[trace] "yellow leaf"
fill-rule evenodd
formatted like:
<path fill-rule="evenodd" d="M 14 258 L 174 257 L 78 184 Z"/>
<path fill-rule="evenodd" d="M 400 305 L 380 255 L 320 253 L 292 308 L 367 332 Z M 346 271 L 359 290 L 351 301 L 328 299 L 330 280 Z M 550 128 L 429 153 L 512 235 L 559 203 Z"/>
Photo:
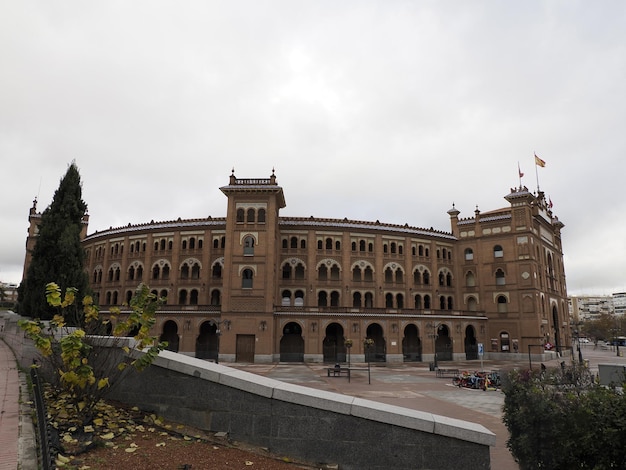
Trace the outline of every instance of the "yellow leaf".
<path fill-rule="evenodd" d="M 130 453 L 134 452 L 138 449 L 135 447 L 130 447 L 125 449 L 125 452 Z"/>
<path fill-rule="evenodd" d="M 254 465 L 253 462 L 249 461 L 245 461 L 245 465 L 247 466 L 251 466 Z"/>
<path fill-rule="evenodd" d="M 84 432 L 87 433 L 94 432 L 94 430 L 93 426 L 89 425 L 85 426 L 84 427 Z"/>
<path fill-rule="evenodd" d="M 102 426 L 103 424 L 103 419 L 101 418 L 95 418 L 93 421 L 96 426 Z"/>
<path fill-rule="evenodd" d="M 98 390 L 99 390 L 109 385 L 109 383 L 108 378 L 103 378 L 98 381 Z"/>
<path fill-rule="evenodd" d="M 110 432 L 106 434 L 100 436 L 102 439 L 109 440 L 114 438 L 114 433 Z"/>
<path fill-rule="evenodd" d="M 70 462 L 70 458 L 63 456 L 65 455 L 59 454 L 57 456 L 57 460 L 62 461 L 60 462 L 66 463 Z"/>
<path fill-rule="evenodd" d="M 156 446 L 157 447 L 165 447 L 166 445 L 166 443 L 164 442 L 159 442 L 161 443 L 157 443 Z"/>

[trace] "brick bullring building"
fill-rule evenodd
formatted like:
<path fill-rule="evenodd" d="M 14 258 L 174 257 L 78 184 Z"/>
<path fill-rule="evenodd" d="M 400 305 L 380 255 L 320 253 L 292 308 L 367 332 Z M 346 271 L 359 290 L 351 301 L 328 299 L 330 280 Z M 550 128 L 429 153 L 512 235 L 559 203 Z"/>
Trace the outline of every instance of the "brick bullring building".
<path fill-rule="evenodd" d="M 563 225 L 553 214 L 542 192 L 532 193 L 525 187 L 513 188 L 505 198 L 510 206 L 462 219 L 454 206 L 449 211 L 451 233 L 376 222 L 279 216 L 286 200 L 273 172 L 270 178 L 238 179 L 233 172 L 228 185 L 221 188 L 228 200 L 226 217 L 158 222 L 115 228 L 86 235 L 83 240 L 91 286 L 104 314 L 113 305 L 124 308 L 140 281 L 150 286 L 152 291 L 168 300 L 159 311 L 156 333 L 169 342 L 169 349 L 197 357 L 230 362 L 312 361 L 336 363 L 350 359 L 354 361 L 419 362 L 477 359 L 480 343 L 486 358 L 503 358 L 515 354 L 527 354 L 531 348 L 551 341 L 560 350 L 570 344 L 567 296 L 560 234 Z M 31 209 L 31 231 L 39 216 Z M 365 347 L 364 338 L 374 340 L 372 345 Z"/>

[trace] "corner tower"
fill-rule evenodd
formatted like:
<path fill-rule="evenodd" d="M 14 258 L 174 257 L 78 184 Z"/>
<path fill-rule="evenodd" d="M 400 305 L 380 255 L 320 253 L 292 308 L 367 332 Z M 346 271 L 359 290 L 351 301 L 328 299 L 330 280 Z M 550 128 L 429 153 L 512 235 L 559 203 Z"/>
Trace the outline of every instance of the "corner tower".
<path fill-rule="evenodd" d="M 219 188 L 228 198 L 226 224 L 226 235 L 224 255 L 224 278 L 223 291 L 229 294 L 223 296 L 221 313 L 223 321 L 228 320 L 233 324 L 237 322 L 237 336 L 229 345 L 225 336 L 224 353 L 235 352 L 235 359 L 240 360 L 251 353 L 250 348 L 254 349 L 252 356 L 262 360 L 271 358 L 273 341 L 266 327 L 271 324 L 276 300 L 277 265 L 279 242 L 279 211 L 286 206 L 282 187 L 278 186 L 274 170 L 269 178 L 250 178 L 240 179 L 235 176 L 233 169 L 228 186 Z"/>

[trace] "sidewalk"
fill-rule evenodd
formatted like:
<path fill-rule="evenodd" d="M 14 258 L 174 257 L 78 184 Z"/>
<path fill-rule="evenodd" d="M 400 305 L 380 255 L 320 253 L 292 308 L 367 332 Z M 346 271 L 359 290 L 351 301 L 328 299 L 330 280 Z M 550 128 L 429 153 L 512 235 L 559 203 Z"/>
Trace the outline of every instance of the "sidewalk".
<path fill-rule="evenodd" d="M 35 431 L 30 412 L 28 392 L 25 375 L 19 372 L 14 354 L 8 345 L 0 338 L 0 470 L 36 470 L 38 466 Z"/>

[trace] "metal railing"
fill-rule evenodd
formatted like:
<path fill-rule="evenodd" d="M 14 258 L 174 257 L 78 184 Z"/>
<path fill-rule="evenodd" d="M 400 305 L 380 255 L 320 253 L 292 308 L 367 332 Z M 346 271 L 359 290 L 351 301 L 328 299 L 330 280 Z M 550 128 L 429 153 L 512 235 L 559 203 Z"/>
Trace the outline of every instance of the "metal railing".
<path fill-rule="evenodd" d="M 55 444 L 54 431 L 47 419 L 47 413 L 46 406 L 43 394 L 43 389 L 36 368 L 31 368 L 31 376 L 32 386 L 36 415 L 37 434 L 41 460 L 43 470 L 51 470 L 56 469 L 55 461 L 59 450 Z"/>

